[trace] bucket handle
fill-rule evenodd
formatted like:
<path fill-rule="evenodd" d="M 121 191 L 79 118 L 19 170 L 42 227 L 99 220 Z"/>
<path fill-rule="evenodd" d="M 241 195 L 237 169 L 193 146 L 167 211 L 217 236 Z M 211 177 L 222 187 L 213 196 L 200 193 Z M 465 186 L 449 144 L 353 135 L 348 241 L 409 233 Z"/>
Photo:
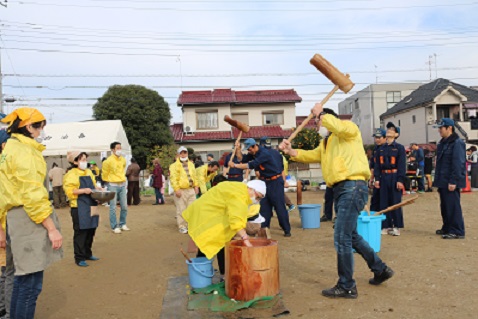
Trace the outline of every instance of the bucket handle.
<path fill-rule="evenodd" d="M 206 275 L 203 270 L 199 270 L 196 266 L 195 263 L 191 263 L 191 264 L 194 269 L 195 270 L 199 273 L 205 277 L 210 278 L 212 278 L 214 275 L 214 271 L 212 275 Z"/>

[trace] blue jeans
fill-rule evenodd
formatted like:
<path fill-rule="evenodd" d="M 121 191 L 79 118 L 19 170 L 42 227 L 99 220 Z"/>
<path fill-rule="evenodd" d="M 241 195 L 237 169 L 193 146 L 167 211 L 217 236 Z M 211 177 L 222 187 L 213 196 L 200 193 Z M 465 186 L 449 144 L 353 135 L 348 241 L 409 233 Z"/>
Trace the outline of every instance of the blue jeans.
<path fill-rule="evenodd" d="M 334 202 L 336 217 L 334 232 L 334 242 L 337 255 L 338 274 L 339 276 L 338 286 L 345 289 L 352 289 L 356 284 L 353 278 L 354 262 L 353 249 L 364 258 L 368 266 L 374 273 L 379 274 L 387 267 L 370 246 L 357 232 L 357 222 L 359 213 L 367 202 L 368 198 L 368 187 L 366 181 L 343 181 L 335 185 L 333 189 L 334 193 Z"/>
<path fill-rule="evenodd" d="M 161 193 L 161 189 L 159 188 L 154 188 L 155 190 L 156 202 L 154 203 L 159 204 L 164 204 L 165 201 L 164 200 L 163 194 Z"/>
<path fill-rule="evenodd" d="M 14 284 L 11 302 L 10 317 L 12 319 L 33 319 L 34 317 L 37 299 L 42 290 L 43 276 L 43 271 L 20 276 L 15 276 L 14 280 Z"/>
<path fill-rule="evenodd" d="M 126 224 L 127 209 L 126 186 L 111 186 L 107 186 L 109 191 L 114 191 L 116 194 L 114 198 L 109 202 L 110 207 L 110 225 L 112 229 L 119 228 Z M 120 214 L 120 219 L 119 223 L 117 222 L 116 209 L 117 198 L 119 198 L 120 205 L 121 209 Z"/>

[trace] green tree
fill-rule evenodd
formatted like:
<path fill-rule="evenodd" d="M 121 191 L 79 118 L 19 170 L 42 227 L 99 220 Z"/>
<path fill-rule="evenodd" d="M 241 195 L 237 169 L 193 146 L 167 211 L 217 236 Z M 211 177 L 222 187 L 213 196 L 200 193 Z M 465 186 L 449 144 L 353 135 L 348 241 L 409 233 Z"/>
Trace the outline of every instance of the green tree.
<path fill-rule="evenodd" d="M 148 169 L 152 172 L 153 168 L 152 163 L 153 159 L 158 158 L 161 165 L 163 169 L 164 174 L 166 177 L 170 166 L 175 160 L 179 146 L 174 144 L 167 144 L 160 146 L 155 146 L 151 149 L 149 154 L 147 157 L 147 165 Z"/>
<path fill-rule="evenodd" d="M 96 120 L 121 120 L 130 144 L 132 148 L 132 152 L 141 167 L 145 169 L 147 162 L 147 157 L 151 149 L 155 146 L 160 146 L 172 144 L 173 140 L 169 127 L 171 118 L 171 113 L 168 103 L 157 92 L 138 85 L 114 85 L 109 88 L 93 107 L 93 115 Z"/>
<path fill-rule="evenodd" d="M 321 138 L 320 136 L 315 129 L 308 129 L 307 128 L 299 132 L 295 139 L 292 142 L 292 147 L 298 149 L 310 150 L 314 149 L 319 145 Z"/>

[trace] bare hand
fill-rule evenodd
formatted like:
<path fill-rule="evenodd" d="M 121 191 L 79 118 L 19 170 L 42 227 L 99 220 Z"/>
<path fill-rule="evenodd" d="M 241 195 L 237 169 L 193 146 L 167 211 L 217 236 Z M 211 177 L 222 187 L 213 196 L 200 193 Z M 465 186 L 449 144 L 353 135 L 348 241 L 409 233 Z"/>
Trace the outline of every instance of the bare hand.
<path fill-rule="evenodd" d="M 248 239 L 244 239 L 246 240 L 243 240 L 245 246 L 248 247 L 253 247 L 253 246 Z"/>
<path fill-rule="evenodd" d="M 177 190 L 176 192 L 175 190 L 175 195 L 178 199 L 179 198 L 183 195 L 182 194 L 181 190 Z"/>
<path fill-rule="evenodd" d="M 289 153 L 292 149 L 291 143 L 286 139 L 285 139 L 280 143 L 279 148 L 281 150 L 286 154 L 290 154 Z"/>
<path fill-rule="evenodd" d="M 195 192 L 196 196 L 199 192 L 199 187 L 194 187 Z"/>
<path fill-rule="evenodd" d="M 84 188 L 83 190 L 83 194 L 91 194 L 92 192 L 93 191 L 89 188 Z"/>
<path fill-rule="evenodd" d="M 375 188 L 379 189 L 380 187 L 380 182 L 379 181 L 375 181 L 374 186 Z"/>
<path fill-rule="evenodd" d="M 370 179 L 368 183 L 368 187 L 371 188 L 375 187 L 374 186 L 374 182 L 373 179 Z"/>
<path fill-rule="evenodd" d="M 235 166 L 233 162 L 231 161 L 228 162 L 228 167 L 230 168 L 234 168 Z"/>
<path fill-rule="evenodd" d="M 240 149 L 240 142 L 236 141 L 235 144 L 235 149 Z"/>
<path fill-rule="evenodd" d="M 404 188 L 404 187 L 403 183 L 399 182 L 398 181 L 396 186 L 398 190 L 403 190 Z"/>
<path fill-rule="evenodd" d="M 448 186 L 448 190 L 451 192 L 455 191 L 456 187 L 456 185 L 450 184 Z"/>
<path fill-rule="evenodd" d="M 5 248 L 6 246 L 6 234 L 2 227 L 0 225 L 0 248 Z"/>
<path fill-rule="evenodd" d="M 62 236 L 60 232 L 56 229 L 53 230 L 48 232 L 48 234 L 49 238 L 52 243 L 52 248 L 56 250 L 60 249 L 62 245 Z"/>
<path fill-rule="evenodd" d="M 312 109 L 311 108 L 311 113 L 313 113 L 316 117 L 320 115 L 319 114 L 323 112 L 323 107 L 321 103 L 316 103 Z"/>

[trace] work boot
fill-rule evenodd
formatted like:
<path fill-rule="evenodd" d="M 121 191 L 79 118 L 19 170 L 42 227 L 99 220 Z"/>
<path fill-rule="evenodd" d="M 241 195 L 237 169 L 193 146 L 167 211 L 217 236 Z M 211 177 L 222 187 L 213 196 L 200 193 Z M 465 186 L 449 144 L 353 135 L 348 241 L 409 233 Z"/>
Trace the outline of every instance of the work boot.
<path fill-rule="evenodd" d="M 320 222 L 327 222 L 332 220 L 328 218 L 328 217 L 324 215 L 320 218 Z"/>
<path fill-rule="evenodd" d="M 337 285 L 333 287 L 322 291 L 322 295 L 326 297 L 333 298 L 341 298 L 352 299 L 356 299 L 358 296 L 357 288 L 355 286 L 351 289 L 346 289 L 342 288 Z"/>
<path fill-rule="evenodd" d="M 374 274 L 374 278 L 373 278 L 369 280 L 369 284 L 375 285 L 379 285 L 394 276 L 394 272 L 391 268 L 387 266 L 380 274 Z"/>

